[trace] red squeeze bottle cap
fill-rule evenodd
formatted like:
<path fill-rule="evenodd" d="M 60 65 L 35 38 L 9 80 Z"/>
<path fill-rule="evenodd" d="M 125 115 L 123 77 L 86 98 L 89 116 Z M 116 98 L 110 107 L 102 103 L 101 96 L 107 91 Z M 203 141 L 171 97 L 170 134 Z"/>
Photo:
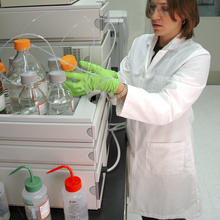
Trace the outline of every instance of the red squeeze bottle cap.
<path fill-rule="evenodd" d="M 65 183 L 65 187 L 66 191 L 71 192 L 75 192 L 79 191 L 82 187 L 81 179 L 78 177 L 73 175 L 73 171 L 72 170 L 69 166 L 64 165 L 60 165 L 62 166 L 59 166 L 47 172 L 47 174 L 51 173 L 60 169 L 64 168 L 68 169 L 70 173 L 70 177 L 67 178 L 64 183 Z"/>

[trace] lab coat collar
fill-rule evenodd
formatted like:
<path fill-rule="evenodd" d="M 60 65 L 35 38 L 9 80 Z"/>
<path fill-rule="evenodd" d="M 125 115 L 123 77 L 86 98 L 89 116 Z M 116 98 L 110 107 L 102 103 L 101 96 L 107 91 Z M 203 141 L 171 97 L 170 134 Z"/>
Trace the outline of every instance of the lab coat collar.
<path fill-rule="evenodd" d="M 170 50 L 175 49 L 179 47 L 179 45 L 185 41 L 185 38 L 180 38 L 181 33 L 179 33 L 176 37 L 171 40 L 167 45 L 162 48 L 162 50 Z M 154 35 L 152 42 L 150 42 L 148 43 L 152 45 L 152 48 L 154 48 L 154 46 L 155 46 L 158 39 L 158 36 Z"/>

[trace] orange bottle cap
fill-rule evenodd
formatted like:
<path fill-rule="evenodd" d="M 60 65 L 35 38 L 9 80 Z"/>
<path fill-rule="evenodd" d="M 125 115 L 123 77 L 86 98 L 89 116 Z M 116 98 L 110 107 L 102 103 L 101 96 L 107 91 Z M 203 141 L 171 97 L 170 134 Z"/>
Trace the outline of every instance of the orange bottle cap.
<path fill-rule="evenodd" d="M 64 62 L 60 61 L 61 67 L 63 71 L 70 71 L 74 70 L 77 66 L 77 62 L 76 59 L 74 55 L 66 55 L 60 58 L 65 61 L 67 62 Z M 68 63 L 70 64 L 67 64 Z"/>
<path fill-rule="evenodd" d="M 15 40 L 14 41 L 14 48 L 17 50 L 26 50 L 30 48 L 30 39 L 17 39 Z"/>
<path fill-rule="evenodd" d="M 5 72 L 5 68 L 4 63 L 0 62 L 0 71 L 1 73 Z"/>

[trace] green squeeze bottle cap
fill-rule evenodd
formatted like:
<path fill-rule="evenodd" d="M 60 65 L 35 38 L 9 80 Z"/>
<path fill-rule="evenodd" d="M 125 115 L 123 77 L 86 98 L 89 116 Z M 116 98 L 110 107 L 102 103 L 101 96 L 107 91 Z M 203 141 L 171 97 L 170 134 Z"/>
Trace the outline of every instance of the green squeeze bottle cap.
<path fill-rule="evenodd" d="M 40 177 L 38 176 L 33 176 L 33 175 L 32 171 L 30 167 L 26 165 L 22 165 L 24 166 L 21 166 L 14 170 L 9 174 L 9 176 L 15 173 L 19 170 L 23 168 L 25 168 L 29 171 L 30 177 L 26 179 L 24 183 L 26 191 L 29 192 L 36 192 L 40 190 L 42 186 L 42 182 Z"/>
<path fill-rule="evenodd" d="M 70 173 L 70 177 L 68 177 L 65 181 L 65 187 L 66 191 L 71 192 L 76 192 L 80 190 L 82 186 L 81 179 L 78 177 L 73 175 L 73 171 L 72 170 L 69 166 L 64 165 L 60 165 L 62 166 L 59 166 L 47 172 L 47 174 L 51 173 L 57 170 L 64 168 L 68 169 Z"/>

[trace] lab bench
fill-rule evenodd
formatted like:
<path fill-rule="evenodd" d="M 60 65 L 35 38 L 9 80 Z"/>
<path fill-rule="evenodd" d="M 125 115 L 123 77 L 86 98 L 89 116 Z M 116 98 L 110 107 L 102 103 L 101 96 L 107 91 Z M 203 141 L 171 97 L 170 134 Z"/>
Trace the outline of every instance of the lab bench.
<path fill-rule="evenodd" d="M 127 218 L 126 213 L 127 213 L 126 206 L 126 134 L 124 129 L 115 133 L 120 145 L 121 149 L 121 157 L 118 166 L 111 172 L 107 173 L 105 181 L 104 190 L 102 201 L 101 209 L 97 210 L 89 210 L 89 220 L 113 220 L 111 219 L 120 220 L 124 220 Z M 23 207 L 10 206 L 10 213 L 11 215 L 10 220 L 26 220 L 24 209 Z M 116 146 L 114 140 L 110 137 L 109 153 L 108 160 L 108 167 L 111 167 L 116 160 L 117 156 L 117 151 Z M 52 208 L 51 210 L 52 220 L 64 220 L 64 214 L 63 209 L 58 209 Z M 115 108 L 113 108 L 113 114 L 111 122 L 115 123 L 116 122 L 121 122 L 125 119 L 115 116 Z"/>

